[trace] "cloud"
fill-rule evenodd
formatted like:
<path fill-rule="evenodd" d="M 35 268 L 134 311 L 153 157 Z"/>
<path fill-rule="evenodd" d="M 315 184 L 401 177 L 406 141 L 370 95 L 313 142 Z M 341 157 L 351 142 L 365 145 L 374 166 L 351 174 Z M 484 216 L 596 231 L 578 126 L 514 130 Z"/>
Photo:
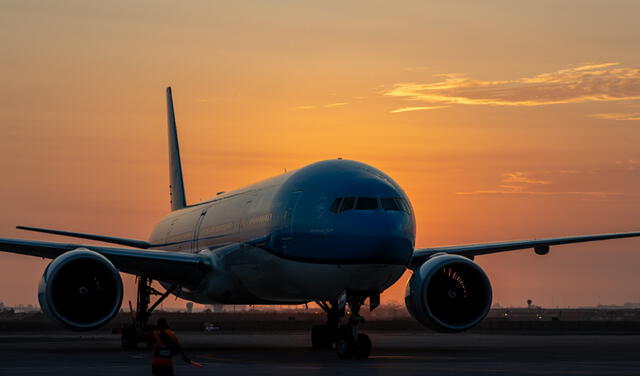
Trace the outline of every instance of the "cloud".
<path fill-rule="evenodd" d="M 390 111 L 390 113 L 398 113 L 414 111 L 429 110 L 431 110 L 445 108 L 450 107 L 448 106 L 422 106 L 418 107 L 406 107 L 400 108 Z"/>
<path fill-rule="evenodd" d="M 331 108 L 343 106 L 348 104 L 348 102 L 335 102 L 337 103 L 332 103 L 323 105 L 321 106 L 309 105 L 305 105 L 296 107 L 297 109 L 306 110 L 320 108 Z"/>
<path fill-rule="evenodd" d="M 400 83 L 395 86 L 384 94 L 388 96 L 432 103 L 514 106 L 531 106 L 598 101 L 640 100 L 640 68 L 620 67 L 618 63 L 607 63 L 582 65 L 547 73 L 543 73 L 530 77 L 524 77 L 511 80 L 481 80 L 472 78 L 465 74 L 446 74 L 436 75 L 442 80 L 432 83 Z"/>
<path fill-rule="evenodd" d="M 508 183 L 515 183 L 536 184 L 540 184 L 544 185 L 551 184 L 551 181 L 537 180 L 529 177 L 528 178 L 524 172 L 517 171 L 513 173 L 508 173 L 503 175 L 504 177 L 503 182 Z"/>
<path fill-rule="evenodd" d="M 504 189 L 500 190 L 481 190 L 465 192 L 456 192 L 457 195 L 524 195 L 547 196 L 585 196 L 599 198 L 608 198 L 614 196 L 620 196 L 622 193 L 612 192 L 606 192 L 574 191 L 531 191 L 517 190 Z"/>
<path fill-rule="evenodd" d="M 614 192 L 592 191 L 535 191 L 530 188 L 536 185 L 552 185 L 551 181 L 535 179 L 529 176 L 531 174 L 523 172 L 517 171 L 516 172 L 503 174 L 503 178 L 502 183 L 495 189 L 490 189 L 470 191 L 456 192 L 457 195 L 518 195 L 541 196 L 585 196 L 591 198 L 605 199 L 622 194 Z"/>
<path fill-rule="evenodd" d="M 330 108 L 342 106 L 349 104 L 346 102 L 339 102 L 337 103 L 333 103 L 324 105 L 325 108 Z"/>
<path fill-rule="evenodd" d="M 639 166 L 639 162 L 633 159 L 628 159 L 630 160 L 622 161 L 617 161 L 615 165 L 620 166 L 624 169 L 630 171 L 635 171 Z"/>
<path fill-rule="evenodd" d="M 640 121 L 640 112 L 635 112 L 631 113 L 600 113 L 587 115 L 588 117 L 605 120 L 629 121 Z"/>

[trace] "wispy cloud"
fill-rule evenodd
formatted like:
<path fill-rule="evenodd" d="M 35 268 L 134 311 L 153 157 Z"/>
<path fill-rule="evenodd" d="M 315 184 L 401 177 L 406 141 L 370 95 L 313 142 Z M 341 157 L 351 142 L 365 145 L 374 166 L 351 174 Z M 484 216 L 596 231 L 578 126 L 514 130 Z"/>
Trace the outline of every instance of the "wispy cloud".
<path fill-rule="evenodd" d="M 450 107 L 448 106 L 420 106 L 418 107 L 406 107 L 400 108 L 390 111 L 390 113 L 398 113 L 414 111 L 431 110 L 445 108 Z"/>
<path fill-rule="evenodd" d="M 503 175 L 504 177 L 503 182 L 508 183 L 515 183 L 534 184 L 538 184 L 547 185 L 552 183 L 549 181 L 533 179 L 533 178 L 527 176 L 524 172 L 517 171 L 513 173 L 508 173 Z"/>
<path fill-rule="evenodd" d="M 337 102 L 335 103 L 331 103 L 323 105 L 318 106 L 314 105 L 305 105 L 296 107 L 297 109 L 304 110 L 314 109 L 321 108 L 333 108 L 347 105 L 349 103 L 347 102 Z"/>
<path fill-rule="evenodd" d="M 639 166 L 639 162 L 634 159 L 628 159 L 630 160 L 622 161 L 618 161 L 617 160 L 616 165 L 621 167 L 629 171 L 635 171 Z"/>
<path fill-rule="evenodd" d="M 581 65 L 528 77 L 506 80 L 482 80 L 472 78 L 466 74 L 446 74 L 436 75 L 442 80 L 431 83 L 400 83 L 395 86 L 384 94 L 388 96 L 433 103 L 516 106 L 530 106 L 597 101 L 640 100 L 640 68 L 620 67 L 618 62 L 605 63 Z"/>
<path fill-rule="evenodd" d="M 338 103 L 333 103 L 324 105 L 323 107 L 328 108 L 330 108 L 342 106 L 349 104 L 346 102 L 336 102 Z"/>
<path fill-rule="evenodd" d="M 588 115 L 588 117 L 605 120 L 629 121 L 640 121 L 640 112 L 633 112 L 631 113 L 602 113 L 592 114 Z"/>
<path fill-rule="evenodd" d="M 534 191 L 518 190 L 500 189 L 498 190 L 482 190 L 463 192 L 456 192 L 457 195 L 524 195 L 547 196 L 583 196 L 599 198 L 608 198 L 621 195 L 621 193 L 613 192 L 607 192 L 575 191 Z"/>
<path fill-rule="evenodd" d="M 498 185 L 495 189 L 490 189 L 456 192 L 457 195 L 517 195 L 540 196 L 583 196 L 591 198 L 606 199 L 614 196 L 618 196 L 622 194 L 616 192 L 594 191 L 546 191 L 532 190 L 533 186 L 546 185 L 552 185 L 551 181 L 532 178 L 530 173 L 515 171 L 517 172 L 503 174 L 502 184 Z"/>

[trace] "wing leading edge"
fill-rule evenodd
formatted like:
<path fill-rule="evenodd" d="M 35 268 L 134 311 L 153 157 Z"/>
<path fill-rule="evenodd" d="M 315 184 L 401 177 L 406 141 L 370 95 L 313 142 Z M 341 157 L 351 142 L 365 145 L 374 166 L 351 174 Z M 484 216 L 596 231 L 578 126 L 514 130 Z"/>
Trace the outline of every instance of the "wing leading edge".
<path fill-rule="evenodd" d="M 471 258 L 482 255 L 503 252 L 526 249 L 533 249 L 538 254 L 544 254 L 548 253 L 551 246 L 595 241 L 636 237 L 640 237 L 640 232 L 625 232 L 621 233 L 597 234 L 589 235 L 573 236 L 539 239 L 496 242 L 492 243 L 486 243 L 459 245 L 416 249 L 410 262 L 410 267 L 415 268 L 434 255 L 438 253 L 444 253 L 455 254 Z"/>
<path fill-rule="evenodd" d="M 17 229 L 29 231 L 45 233 L 64 236 L 87 239 L 128 246 L 137 248 L 146 249 L 151 247 L 151 244 L 145 241 L 133 239 L 91 234 L 49 229 L 24 226 L 16 226 Z"/>
<path fill-rule="evenodd" d="M 144 275 L 154 279 L 169 282 L 187 287 L 196 287 L 211 269 L 206 257 L 196 254 L 155 250 L 145 250 L 61 243 L 25 240 L 19 239 L 0 239 L 0 251 L 4 252 L 34 256 L 52 259 L 68 251 L 80 248 L 85 248 L 100 253 L 110 260 L 119 271 L 136 275 Z"/>

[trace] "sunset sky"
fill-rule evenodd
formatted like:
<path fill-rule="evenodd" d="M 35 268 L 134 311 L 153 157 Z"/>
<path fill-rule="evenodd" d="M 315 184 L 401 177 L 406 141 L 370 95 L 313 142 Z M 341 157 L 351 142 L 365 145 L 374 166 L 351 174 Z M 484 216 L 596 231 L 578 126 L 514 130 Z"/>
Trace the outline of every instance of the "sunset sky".
<path fill-rule="evenodd" d="M 640 1 L 332 1 L 314 2 L 265 0 L 226 2 L 200 1 L 58 1 L 0 0 L 0 237 L 74 241 L 15 230 L 19 224 L 146 239 L 156 221 L 169 211 L 164 87 L 173 86 L 188 201 L 194 203 L 225 191 L 320 160 L 341 157 L 368 163 L 388 173 L 406 190 L 416 211 L 418 247 L 566 235 L 640 230 Z M 640 240 L 618 240 L 552 248 L 550 255 L 539 257 L 530 250 L 476 258 L 492 280 L 495 303 L 523 306 L 528 298 L 543 306 L 576 306 L 640 301 Z M 0 253 L 0 301 L 8 304 L 37 303 L 37 284 L 48 260 Z M 402 301 L 406 275 L 383 296 L 383 301 Z M 134 296 L 129 277 L 127 296 Z"/>

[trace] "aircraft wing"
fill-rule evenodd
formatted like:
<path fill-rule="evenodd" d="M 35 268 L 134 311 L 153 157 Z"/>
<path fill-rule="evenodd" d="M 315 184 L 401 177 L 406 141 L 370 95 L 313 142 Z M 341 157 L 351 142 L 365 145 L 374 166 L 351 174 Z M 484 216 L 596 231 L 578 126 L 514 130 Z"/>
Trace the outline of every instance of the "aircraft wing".
<path fill-rule="evenodd" d="M 500 242 L 458 245 L 416 249 L 410 262 L 410 267 L 415 268 L 434 255 L 440 253 L 456 254 L 470 258 L 481 255 L 525 249 L 533 249 L 536 254 L 542 255 L 548 253 L 551 246 L 594 241 L 625 238 L 636 237 L 640 237 L 640 232 L 626 232 L 622 233 L 597 234 L 589 235 L 573 236 L 528 240 L 506 241 Z"/>
<path fill-rule="evenodd" d="M 111 261 L 116 268 L 122 272 L 137 275 L 144 275 L 157 280 L 169 282 L 187 287 L 195 287 L 211 269 L 206 257 L 195 254 L 179 252 L 170 252 L 158 250 L 145 250 L 73 244 L 15 239 L 0 239 L 0 252 L 4 252 L 34 256 L 52 259 L 68 251 L 80 248 L 85 248 L 100 253 Z"/>
<path fill-rule="evenodd" d="M 135 239 L 122 238 L 118 237 L 90 234 L 58 230 L 23 226 L 18 226 L 15 228 L 22 230 L 38 232 L 51 234 L 65 236 L 87 239 L 100 241 L 114 244 L 118 244 L 136 248 L 146 249 L 151 247 L 152 245 L 148 242 Z"/>

